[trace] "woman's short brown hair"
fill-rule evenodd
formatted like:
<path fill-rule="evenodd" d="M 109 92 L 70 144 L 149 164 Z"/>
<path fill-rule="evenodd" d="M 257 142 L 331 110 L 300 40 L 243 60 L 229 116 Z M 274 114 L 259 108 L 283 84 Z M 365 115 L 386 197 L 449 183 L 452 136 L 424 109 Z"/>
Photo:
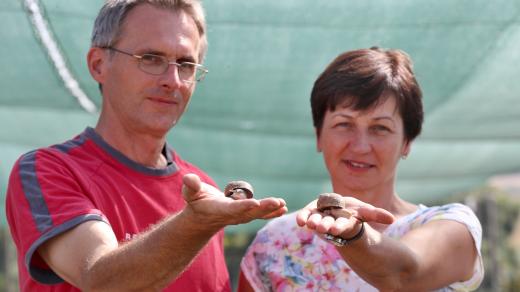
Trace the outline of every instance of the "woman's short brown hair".
<path fill-rule="evenodd" d="M 350 107 L 358 111 L 370 110 L 390 97 L 395 97 L 399 113 L 403 120 L 406 141 L 412 141 L 420 134 L 423 121 L 423 110 L 421 90 L 412 70 L 412 63 L 409 57 L 405 52 L 398 50 L 383 50 L 375 47 L 368 49 L 362 49 L 346 52 L 340 55 L 333 61 L 328 66 L 315 82 L 311 94 L 311 106 L 314 126 L 318 136 L 320 135 L 324 117 L 327 110 L 335 111 L 336 106 Z"/>

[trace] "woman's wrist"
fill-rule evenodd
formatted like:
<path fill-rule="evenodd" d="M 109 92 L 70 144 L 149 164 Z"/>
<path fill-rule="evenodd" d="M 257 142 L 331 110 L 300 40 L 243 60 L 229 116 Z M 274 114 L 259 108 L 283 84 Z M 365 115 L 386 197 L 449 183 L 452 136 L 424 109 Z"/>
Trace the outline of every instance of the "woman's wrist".
<path fill-rule="evenodd" d="M 357 233 L 353 236 L 348 238 L 344 238 L 339 236 L 335 236 L 330 234 L 326 234 L 324 238 L 336 246 L 342 247 L 343 246 L 349 245 L 363 237 L 365 230 L 364 222 L 360 220 L 360 228 Z"/>

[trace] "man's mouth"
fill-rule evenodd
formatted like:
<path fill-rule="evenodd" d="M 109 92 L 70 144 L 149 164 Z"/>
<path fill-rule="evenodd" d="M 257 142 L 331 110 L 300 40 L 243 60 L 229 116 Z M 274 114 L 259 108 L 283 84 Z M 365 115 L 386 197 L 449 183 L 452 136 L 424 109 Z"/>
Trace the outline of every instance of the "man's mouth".
<path fill-rule="evenodd" d="M 177 103 L 175 99 L 168 98 L 156 97 L 148 97 L 149 100 L 160 103 L 168 104 L 172 105 Z"/>

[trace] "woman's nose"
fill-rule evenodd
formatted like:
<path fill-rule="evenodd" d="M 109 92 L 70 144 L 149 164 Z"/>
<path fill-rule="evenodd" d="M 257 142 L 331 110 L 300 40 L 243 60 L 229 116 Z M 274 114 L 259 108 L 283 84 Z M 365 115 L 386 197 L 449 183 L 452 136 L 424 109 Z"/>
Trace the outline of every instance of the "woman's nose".
<path fill-rule="evenodd" d="M 365 133 L 361 131 L 356 131 L 356 132 L 352 137 L 350 143 L 350 148 L 353 152 L 361 154 L 365 153 L 370 152 L 371 148 L 370 138 L 367 133 Z"/>

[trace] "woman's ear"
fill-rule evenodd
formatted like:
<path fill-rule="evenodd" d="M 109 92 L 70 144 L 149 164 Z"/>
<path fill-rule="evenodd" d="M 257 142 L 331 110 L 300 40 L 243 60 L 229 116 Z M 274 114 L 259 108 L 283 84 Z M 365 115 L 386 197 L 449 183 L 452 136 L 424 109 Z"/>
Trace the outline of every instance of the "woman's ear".
<path fill-rule="evenodd" d="M 105 67 L 107 60 L 107 55 L 105 49 L 97 47 L 91 47 L 87 55 L 87 63 L 89 71 L 94 80 L 96 80 L 100 84 L 104 83 L 105 76 L 105 72 L 106 68 Z"/>
<path fill-rule="evenodd" d="M 408 156 L 411 150 L 411 147 L 412 141 L 405 141 L 405 142 L 401 155 L 402 159 L 406 159 Z"/>

